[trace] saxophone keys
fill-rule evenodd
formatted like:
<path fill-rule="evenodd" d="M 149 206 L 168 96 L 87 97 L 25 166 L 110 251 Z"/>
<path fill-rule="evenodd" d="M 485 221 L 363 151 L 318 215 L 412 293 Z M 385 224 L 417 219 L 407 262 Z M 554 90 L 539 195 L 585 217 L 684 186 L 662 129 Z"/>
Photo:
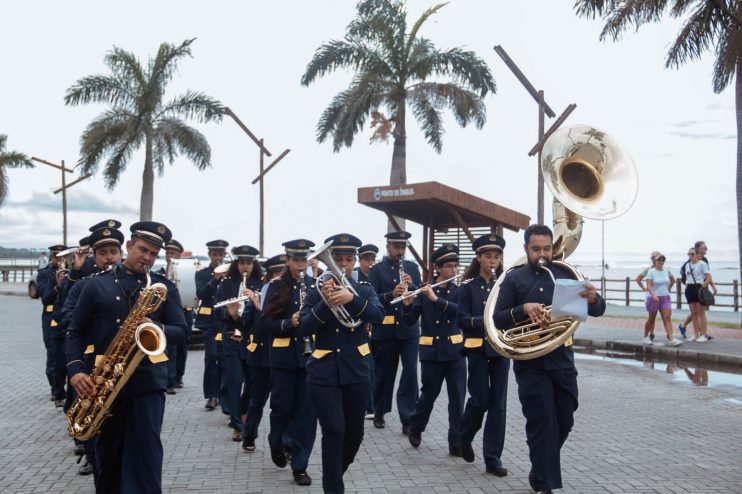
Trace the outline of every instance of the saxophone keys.
<path fill-rule="evenodd" d="M 119 363 L 114 365 L 114 374 L 117 378 L 118 377 L 124 374 L 125 367 L 123 363 Z"/>

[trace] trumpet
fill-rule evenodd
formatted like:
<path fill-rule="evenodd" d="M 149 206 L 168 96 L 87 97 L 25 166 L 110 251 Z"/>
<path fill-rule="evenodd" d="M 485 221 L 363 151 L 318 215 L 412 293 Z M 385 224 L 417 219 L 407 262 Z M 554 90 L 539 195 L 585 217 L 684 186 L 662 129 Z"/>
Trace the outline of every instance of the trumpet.
<path fill-rule="evenodd" d="M 425 286 L 429 286 L 432 288 L 452 282 L 456 282 L 462 275 L 457 273 L 457 275 L 442 281 L 429 285 L 427 284 L 422 287 L 417 289 L 403 294 L 393 299 L 393 300 L 389 303 L 393 305 L 403 301 L 410 298 L 415 297 L 422 292 Z"/>
<path fill-rule="evenodd" d="M 90 254 L 91 250 L 89 246 L 85 246 L 81 247 L 72 247 L 56 253 L 54 257 L 60 258 L 64 258 L 72 254 L 79 255 L 86 254 Z"/>

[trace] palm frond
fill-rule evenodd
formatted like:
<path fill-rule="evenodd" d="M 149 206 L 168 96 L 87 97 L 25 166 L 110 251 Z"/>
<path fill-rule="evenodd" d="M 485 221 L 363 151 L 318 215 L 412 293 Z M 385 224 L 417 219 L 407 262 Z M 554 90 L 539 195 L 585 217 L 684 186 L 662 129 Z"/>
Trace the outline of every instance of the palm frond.
<path fill-rule="evenodd" d="M 426 10 L 413 25 L 409 33 L 407 45 L 405 51 L 405 59 L 408 59 L 414 43 L 417 37 L 418 32 L 424 23 L 433 15 L 446 6 L 450 2 L 443 2 L 445 3 L 438 4 Z"/>
<path fill-rule="evenodd" d="M 700 59 L 701 55 L 715 44 L 715 40 L 719 24 L 724 21 L 720 17 L 721 13 L 708 2 L 701 2 L 694 11 L 685 21 L 675 41 L 668 51 L 666 61 L 666 67 L 677 68 L 687 61 Z"/>
<path fill-rule="evenodd" d="M 320 46 L 306 68 L 301 80 L 302 86 L 307 86 L 316 79 L 338 69 L 349 68 L 377 74 L 381 76 L 388 76 L 392 75 L 392 70 L 379 52 L 364 44 L 353 41 L 345 41 L 333 40 Z"/>
<path fill-rule="evenodd" d="M 10 152 L 0 152 L 0 167 L 6 168 L 35 168 L 33 163 L 28 156 L 23 153 L 12 151 Z"/>
<path fill-rule="evenodd" d="M 121 79 L 105 75 L 91 75 L 78 80 L 74 85 L 67 89 L 64 99 L 65 104 L 71 106 L 88 103 L 108 103 L 116 106 L 120 105 L 127 106 L 131 104 L 135 101 L 135 97 L 131 90 Z"/>
<path fill-rule="evenodd" d="M 177 70 L 178 62 L 180 58 L 192 56 L 190 46 L 197 38 L 184 40 L 180 45 L 176 46 L 170 43 L 162 43 L 159 48 L 156 57 L 150 60 L 148 69 L 149 77 L 149 85 L 152 90 L 163 87 L 170 81 Z"/>
<path fill-rule="evenodd" d="M 113 150 L 105 166 L 103 175 L 105 185 L 108 190 L 112 190 L 116 185 L 121 175 L 125 169 L 133 153 L 139 146 L 143 137 L 142 135 L 132 131 L 121 139 L 118 139 L 112 147 Z"/>
<path fill-rule="evenodd" d="M 343 146 L 351 147 L 355 134 L 361 131 L 368 115 L 373 111 L 377 109 L 388 93 L 389 86 L 384 81 L 365 75 L 356 78 L 348 89 L 338 94 L 323 113 L 317 127 L 317 141 L 324 142 L 329 136 L 333 136 L 333 152 L 338 152 Z"/>
<path fill-rule="evenodd" d="M 405 61 L 406 11 L 404 2 L 393 0 L 362 0 L 357 6 L 358 15 L 349 25 L 346 32 L 346 39 L 359 41 L 375 47 L 395 73 L 402 73 Z"/>
<path fill-rule="evenodd" d="M 153 136 L 157 140 L 164 139 L 164 143 L 160 144 L 160 149 L 166 150 L 169 163 L 172 164 L 175 157 L 181 154 L 188 158 L 199 170 L 203 170 L 211 166 L 211 149 L 205 137 L 197 130 L 187 125 L 181 120 L 174 118 L 160 120 Z M 160 150 L 161 156 L 164 156 Z"/>
<path fill-rule="evenodd" d="M 83 173 L 95 173 L 103 156 L 116 149 L 120 141 L 130 140 L 132 136 L 143 136 L 143 132 L 140 128 L 140 119 L 132 113 L 122 109 L 108 110 L 92 121 L 86 128 L 81 137 L 81 156 L 77 163 Z"/>
<path fill-rule="evenodd" d="M 440 109 L 428 98 L 422 97 L 420 98 L 411 98 L 410 104 L 414 115 L 429 144 L 433 147 L 436 152 L 440 154 L 442 150 L 442 139 L 444 132 Z"/>
<path fill-rule="evenodd" d="M 141 64 L 137 57 L 132 53 L 122 49 L 122 48 L 114 46 L 112 50 L 105 55 L 104 62 L 111 70 L 118 80 L 129 81 L 135 86 L 140 88 L 146 86 L 146 78 Z"/>
<path fill-rule="evenodd" d="M 720 93 L 731 83 L 735 76 L 739 77 L 739 68 L 742 63 L 742 30 L 738 29 L 724 30 L 724 34 L 719 36 L 719 42 L 716 51 L 716 56 L 713 71 L 713 89 L 716 94 Z"/>
<path fill-rule="evenodd" d="M 220 121 L 224 114 L 225 108 L 220 101 L 210 97 L 203 93 L 189 90 L 186 93 L 173 99 L 162 108 L 155 117 L 155 119 L 166 118 L 180 117 L 188 119 L 195 119 L 200 122 L 208 122 L 213 120 Z"/>
<path fill-rule="evenodd" d="M 482 128 L 486 121 L 486 108 L 481 98 L 476 93 L 462 88 L 455 84 L 447 83 L 420 83 L 411 88 L 408 93 L 410 98 L 413 102 L 420 101 L 428 101 L 436 108 L 446 107 L 451 110 L 458 124 L 463 127 L 473 121 L 477 128 Z"/>
<path fill-rule="evenodd" d="M 480 97 L 485 97 L 489 91 L 496 93 L 496 84 L 489 68 L 485 61 L 479 57 L 474 52 L 457 48 L 441 51 L 436 50 L 428 40 L 420 39 L 411 56 L 410 74 L 419 80 L 424 81 L 432 75 L 452 78 L 459 84 L 466 86 L 479 93 Z"/>
<path fill-rule="evenodd" d="M 668 0 L 577 0 L 574 7 L 579 16 L 590 18 L 602 17 L 605 23 L 599 39 L 604 40 L 608 38 L 617 41 L 627 29 L 632 28 L 636 30 L 643 24 L 659 21 L 667 6 Z"/>

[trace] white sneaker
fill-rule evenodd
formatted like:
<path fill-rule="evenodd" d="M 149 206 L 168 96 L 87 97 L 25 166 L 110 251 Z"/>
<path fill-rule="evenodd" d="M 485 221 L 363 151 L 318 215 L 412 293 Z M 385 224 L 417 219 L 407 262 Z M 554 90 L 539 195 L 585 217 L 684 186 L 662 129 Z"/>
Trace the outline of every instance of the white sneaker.
<path fill-rule="evenodd" d="M 674 338 L 666 343 L 668 344 L 666 345 L 674 347 L 682 345 L 683 341 L 680 340 L 676 338 Z"/>
<path fill-rule="evenodd" d="M 709 341 L 706 335 L 702 335 L 694 341 L 698 342 L 696 343 L 701 343 Z"/>
<path fill-rule="evenodd" d="M 688 342 L 694 342 L 696 341 L 696 337 L 694 336 L 688 336 L 687 339 Z"/>
<path fill-rule="evenodd" d="M 647 345 L 651 345 L 653 344 L 652 341 L 649 336 L 647 336 L 643 338 L 642 342 Z"/>

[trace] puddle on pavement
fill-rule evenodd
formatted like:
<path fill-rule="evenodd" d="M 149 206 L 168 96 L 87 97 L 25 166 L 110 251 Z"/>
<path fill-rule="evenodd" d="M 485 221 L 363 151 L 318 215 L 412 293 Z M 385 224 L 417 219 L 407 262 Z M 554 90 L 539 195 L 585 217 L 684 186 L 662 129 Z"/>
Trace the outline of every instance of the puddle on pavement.
<path fill-rule="evenodd" d="M 742 372 L 730 372 L 726 370 L 708 370 L 682 361 L 670 362 L 663 360 L 661 356 L 645 355 L 629 352 L 575 346 L 575 359 L 580 360 L 597 360 L 608 361 L 619 364 L 645 368 L 672 375 L 674 379 L 698 386 L 732 386 L 742 389 Z M 731 402 L 742 405 L 742 400 L 730 399 Z"/>

